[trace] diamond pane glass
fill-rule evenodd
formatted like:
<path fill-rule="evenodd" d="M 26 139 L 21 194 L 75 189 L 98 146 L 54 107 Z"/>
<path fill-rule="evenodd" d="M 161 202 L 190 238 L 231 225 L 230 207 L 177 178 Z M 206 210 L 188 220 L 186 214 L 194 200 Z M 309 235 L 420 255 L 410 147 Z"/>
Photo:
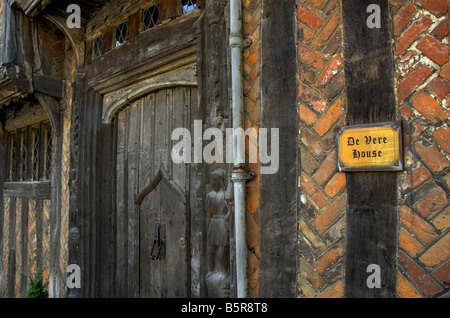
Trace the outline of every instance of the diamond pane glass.
<path fill-rule="evenodd" d="M 9 180 L 12 181 L 16 181 L 16 177 L 17 157 L 16 147 L 17 143 L 17 136 L 16 134 L 12 134 L 11 136 L 10 134 L 10 143 L 9 141 L 10 150 L 9 161 L 10 159 L 9 170 Z"/>
<path fill-rule="evenodd" d="M 119 46 L 125 42 L 127 37 L 127 22 L 129 21 L 125 21 L 116 26 L 115 31 L 115 45 L 116 47 Z"/>
<path fill-rule="evenodd" d="M 47 180 L 51 179 L 50 178 L 51 167 L 52 159 L 52 133 L 51 126 L 47 126 L 46 149 L 46 154 L 45 175 Z"/>
<path fill-rule="evenodd" d="M 93 52 L 94 58 L 96 58 L 102 55 L 102 49 L 101 51 L 102 43 L 102 35 L 99 35 L 94 41 Z"/>
<path fill-rule="evenodd" d="M 32 156 L 33 168 L 33 174 L 32 179 L 33 181 L 37 181 L 39 177 L 39 148 L 40 150 L 39 144 L 40 146 L 39 128 L 35 128 L 33 131 L 33 152 Z"/>
<path fill-rule="evenodd" d="M 159 8 L 158 4 L 155 4 L 143 10 L 143 29 L 144 31 L 149 29 L 159 24 Z"/>
<path fill-rule="evenodd" d="M 27 144 L 28 146 L 27 137 L 27 132 L 25 131 L 21 133 L 21 181 L 25 181 L 27 176 Z"/>
<path fill-rule="evenodd" d="M 197 5 L 197 1 L 195 0 L 181 0 L 182 13 L 183 15 L 188 13 L 196 9 Z"/>

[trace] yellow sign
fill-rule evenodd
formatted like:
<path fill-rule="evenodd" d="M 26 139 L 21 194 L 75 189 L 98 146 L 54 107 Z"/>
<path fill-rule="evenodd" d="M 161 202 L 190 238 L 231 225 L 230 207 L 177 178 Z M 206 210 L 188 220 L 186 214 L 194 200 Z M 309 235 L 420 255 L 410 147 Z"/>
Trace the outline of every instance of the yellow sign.
<path fill-rule="evenodd" d="M 338 167 L 340 171 L 394 171 L 403 169 L 401 147 L 401 122 L 392 122 L 388 123 L 373 124 L 354 126 L 348 126 L 339 128 L 336 134 L 336 138 L 338 143 Z"/>

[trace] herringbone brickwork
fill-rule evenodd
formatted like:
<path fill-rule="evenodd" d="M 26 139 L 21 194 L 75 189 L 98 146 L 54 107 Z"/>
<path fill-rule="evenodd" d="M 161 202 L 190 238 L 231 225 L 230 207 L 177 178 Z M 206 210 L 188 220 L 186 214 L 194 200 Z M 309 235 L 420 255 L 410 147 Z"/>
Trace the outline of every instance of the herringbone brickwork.
<path fill-rule="evenodd" d="M 260 125 L 261 107 L 260 97 L 261 93 L 260 78 L 260 74 L 261 62 L 260 58 L 261 46 L 261 25 L 262 5 L 260 0 L 254 1 L 247 0 L 243 2 L 243 33 L 245 38 L 248 38 L 252 40 L 250 47 L 246 48 L 243 53 L 244 58 L 243 65 L 244 89 L 245 129 L 252 128 L 258 129 Z M 259 195 L 260 181 L 260 163 L 249 163 L 249 169 L 255 173 L 256 178 L 248 182 L 246 190 L 247 197 L 246 204 L 247 216 L 246 220 L 248 235 L 247 240 L 249 249 L 248 256 L 248 269 L 249 289 L 248 295 L 252 298 L 258 297 L 259 293 L 258 283 L 259 275 L 260 243 Z M 257 148 L 257 140 L 252 135 L 249 141 L 255 143 Z"/>
<path fill-rule="evenodd" d="M 300 193 L 299 244 L 300 256 L 298 278 L 298 292 L 300 297 L 343 297 L 343 262 L 346 197 L 346 178 L 344 173 L 337 172 L 334 128 L 338 125 L 342 125 L 345 114 L 345 102 L 342 45 L 341 10 L 340 2 L 336 0 L 299 0 L 297 4 L 298 42 L 298 71 L 299 77 L 298 104 L 301 157 L 301 173 L 299 180 Z"/>
<path fill-rule="evenodd" d="M 449 202 L 450 188 L 449 167 L 450 149 L 449 108 L 450 78 L 448 57 L 449 53 L 448 39 L 447 0 L 437 0 L 433 1 L 418 0 L 414 1 L 391 1 L 394 11 L 395 59 L 399 116 L 403 121 L 405 152 L 405 171 L 400 175 L 399 216 L 400 221 L 398 259 L 399 269 L 397 285 L 397 292 L 400 297 L 433 297 L 448 294 L 450 281 L 450 207 Z"/>

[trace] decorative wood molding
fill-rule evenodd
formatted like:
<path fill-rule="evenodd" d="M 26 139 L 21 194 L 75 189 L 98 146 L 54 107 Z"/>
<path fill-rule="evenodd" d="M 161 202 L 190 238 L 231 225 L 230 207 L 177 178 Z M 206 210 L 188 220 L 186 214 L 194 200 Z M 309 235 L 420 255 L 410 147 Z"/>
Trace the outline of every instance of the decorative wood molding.
<path fill-rule="evenodd" d="M 38 92 L 34 92 L 34 95 L 36 98 L 46 111 L 50 121 L 50 124 L 55 135 L 59 137 L 59 104 L 57 100 L 49 96 L 42 94 Z"/>
<path fill-rule="evenodd" d="M 137 206 L 140 206 L 142 202 L 148 194 L 150 194 L 158 185 L 161 181 L 162 181 L 166 182 L 169 187 L 172 188 L 175 193 L 179 196 L 183 203 L 186 203 L 186 200 L 185 195 L 183 191 L 176 183 L 169 179 L 167 172 L 166 173 L 164 169 L 160 168 L 160 169 L 153 180 L 144 190 L 136 196 L 135 202 Z"/>
<path fill-rule="evenodd" d="M 177 69 L 167 73 L 162 74 L 159 76 L 152 77 L 140 83 L 127 87 L 104 96 L 103 103 L 103 122 L 106 124 L 110 124 L 118 112 L 126 106 L 144 96 L 161 89 L 180 86 L 197 86 L 197 83 L 195 73 L 195 66 L 193 65 L 181 69 Z"/>

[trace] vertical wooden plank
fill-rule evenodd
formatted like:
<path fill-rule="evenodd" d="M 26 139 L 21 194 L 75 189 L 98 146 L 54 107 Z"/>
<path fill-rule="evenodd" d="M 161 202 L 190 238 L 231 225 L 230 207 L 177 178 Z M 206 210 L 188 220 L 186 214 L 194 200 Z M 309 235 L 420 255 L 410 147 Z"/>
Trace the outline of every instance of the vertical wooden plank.
<path fill-rule="evenodd" d="M 161 269 L 161 260 L 151 260 L 149 256 L 152 249 L 155 237 L 155 226 L 160 223 L 160 198 L 161 194 L 159 185 L 142 201 L 140 208 L 140 235 L 139 239 L 140 245 L 140 258 L 139 262 L 140 278 L 140 297 L 148 297 L 152 298 L 157 297 L 161 297 L 161 277 L 160 273 Z"/>
<path fill-rule="evenodd" d="M 154 160 L 154 164 L 156 171 L 165 166 L 164 159 L 165 158 L 164 153 L 165 142 L 167 130 L 167 121 L 166 114 L 167 116 L 166 108 L 167 94 L 165 90 L 163 90 L 156 93 L 155 110 L 155 147 L 154 152 L 155 156 Z"/>
<path fill-rule="evenodd" d="M 176 17 L 180 15 L 181 11 L 180 5 L 180 1 L 178 0 L 161 0 L 159 3 L 159 9 L 160 21 L 163 21 L 167 19 Z"/>
<path fill-rule="evenodd" d="M 360 173 L 347 173 L 347 184 L 348 198 L 346 250 L 344 254 L 346 267 L 345 284 L 345 297 L 395 297 L 396 271 L 397 217 L 396 207 L 397 201 L 397 174 L 390 172 L 362 172 Z M 391 121 L 395 119 L 395 106 L 393 60 L 391 41 L 391 24 L 388 0 L 375 0 L 370 2 L 355 0 L 342 1 L 343 9 L 344 66 L 347 97 L 347 121 L 350 125 Z M 368 276 L 367 267 L 371 264 L 377 264 L 381 270 L 382 287 L 369 289 L 366 282 Z M 366 7 L 370 4 L 378 5 L 381 10 L 381 28 L 368 28 L 366 21 L 368 16 Z"/>
<path fill-rule="evenodd" d="M 163 288 L 160 297 L 167 297 L 171 298 L 188 297 L 187 275 L 188 275 L 186 263 L 186 208 L 184 203 L 174 189 L 169 186 L 168 181 L 164 179 L 160 183 L 161 199 L 161 219 L 165 226 L 166 251 L 165 256 L 161 261 L 161 283 Z"/>
<path fill-rule="evenodd" d="M 22 198 L 22 202 L 21 217 L 22 218 L 21 227 L 22 236 L 21 251 L 22 255 L 21 264 L 21 273 L 22 279 L 21 277 L 20 294 L 21 296 L 27 292 L 28 284 L 28 280 L 29 276 L 28 275 L 27 252 L 28 240 L 29 239 L 27 234 L 28 224 L 28 203 L 29 199 Z"/>
<path fill-rule="evenodd" d="M 298 131 L 297 108 L 296 51 L 295 26 L 294 22 L 295 12 L 295 0 L 282 1 L 268 0 L 263 2 L 263 9 L 264 15 L 261 26 L 262 42 L 261 96 L 262 121 L 260 126 L 268 129 L 279 128 L 279 170 L 274 174 L 261 175 L 260 199 L 261 223 L 261 234 L 260 242 L 261 250 L 259 297 L 295 297 L 297 293 L 295 284 L 297 260 L 296 248 L 297 244 L 297 218 L 296 211 L 297 207 L 296 196 L 297 180 L 296 173 L 297 167 L 296 152 Z M 273 110 L 273 105 L 277 105 L 277 111 Z M 268 143 L 269 150 L 272 145 Z"/>
<path fill-rule="evenodd" d="M 137 193 L 139 193 L 145 189 L 150 183 L 152 178 L 152 148 L 154 132 L 153 120 L 154 104 L 154 94 L 150 94 L 143 99 L 142 106 L 141 137 L 140 135 L 141 141 L 139 165 L 139 188 Z"/>
<path fill-rule="evenodd" d="M 127 179 L 128 193 L 128 204 L 127 208 L 128 212 L 128 235 L 127 239 L 128 245 L 128 264 L 127 268 L 128 276 L 128 296 L 133 298 L 135 290 L 134 280 L 135 260 L 136 252 L 135 254 L 136 240 L 135 233 L 136 227 L 135 202 L 134 202 L 137 180 L 138 176 L 136 163 L 137 163 L 139 144 L 139 130 L 138 103 L 136 102 L 128 107 L 129 116 L 128 121 L 127 161 L 128 181 Z"/>
<path fill-rule="evenodd" d="M 127 188 L 127 170 L 128 168 L 126 164 L 127 148 L 127 111 L 122 111 L 117 118 L 117 170 L 117 197 L 116 201 L 117 209 L 117 226 L 116 267 L 117 297 L 126 297 L 127 275 L 127 245 L 128 247 L 127 238 L 128 221 L 127 214 L 128 203 Z"/>
<path fill-rule="evenodd" d="M 7 259 L 8 266 L 6 274 L 6 297 L 10 298 L 14 298 L 15 275 L 16 259 L 15 247 L 16 215 L 16 198 L 11 197 L 10 200 L 10 207 L 8 212 L 9 214 L 9 225 L 8 238 L 6 243 L 8 247 L 9 252 L 7 255 L 8 261 Z"/>
<path fill-rule="evenodd" d="M 12 198 L 6 197 L 4 200 L 4 204 L 2 212 L 3 214 L 2 220 L 3 222 L 3 228 L 2 233 L 3 231 L 2 242 L 2 273 L 3 271 L 2 279 L 2 283 L 0 287 L 0 296 L 7 297 L 8 289 L 8 276 L 10 264 L 9 261 L 10 247 L 9 243 L 10 239 L 9 232 L 10 234 L 10 213 L 11 207 L 10 203 Z"/>
<path fill-rule="evenodd" d="M 20 297 L 21 289 L 20 291 L 22 276 L 22 256 L 23 258 L 22 249 L 23 238 L 22 227 L 22 198 L 16 198 L 16 217 L 15 236 L 16 234 L 15 241 L 16 264 L 15 281 L 15 297 L 18 298 Z"/>
<path fill-rule="evenodd" d="M 5 200 L 3 196 L 3 185 L 0 188 L 0 250 L 2 253 L 0 257 L 0 270 L 3 277 L 6 277 L 6 271 L 5 266 L 7 266 L 4 251 L 5 251 L 5 247 L 4 243 L 5 239 L 4 233 L 5 234 L 4 228 L 5 224 L 5 220 L 7 217 L 5 213 L 6 211 L 6 204 Z M 0 184 L 2 184 L 8 180 L 7 172 L 8 140 L 7 135 L 5 131 L 1 129 L 0 132 Z M 3 295 L 4 278 L 0 282 L 0 297 L 4 296 Z"/>
<path fill-rule="evenodd" d="M 190 103 L 189 88 L 180 87 L 173 89 L 173 96 L 171 106 L 173 110 L 172 121 L 172 131 L 169 132 L 170 135 L 174 129 L 179 128 L 190 128 L 186 124 L 187 113 L 189 112 L 190 108 Z M 173 181 L 177 183 L 181 188 L 186 188 L 186 164 L 182 163 L 178 164 L 174 163 L 170 157 L 169 161 L 171 164 L 171 173 Z M 178 141 L 169 141 L 169 152 Z"/>

